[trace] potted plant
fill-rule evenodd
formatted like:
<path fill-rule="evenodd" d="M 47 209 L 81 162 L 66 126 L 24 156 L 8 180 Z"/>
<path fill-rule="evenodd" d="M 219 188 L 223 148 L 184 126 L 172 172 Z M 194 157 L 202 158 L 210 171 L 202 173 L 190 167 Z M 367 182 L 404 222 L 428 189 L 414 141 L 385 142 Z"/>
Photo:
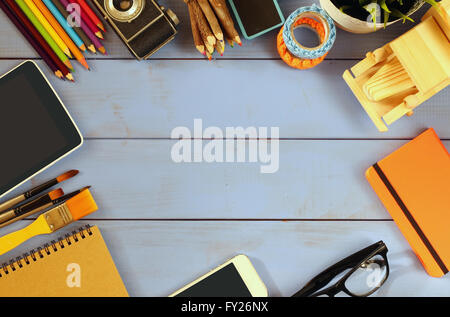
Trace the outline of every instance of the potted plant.
<path fill-rule="evenodd" d="M 420 8 L 426 2 L 436 6 L 435 0 L 320 0 L 321 6 L 333 19 L 340 28 L 353 33 L 369 33 L 385 27 L 400 20 L 404 22 L 407 20 L 414 22 L 409 16 Z"/>

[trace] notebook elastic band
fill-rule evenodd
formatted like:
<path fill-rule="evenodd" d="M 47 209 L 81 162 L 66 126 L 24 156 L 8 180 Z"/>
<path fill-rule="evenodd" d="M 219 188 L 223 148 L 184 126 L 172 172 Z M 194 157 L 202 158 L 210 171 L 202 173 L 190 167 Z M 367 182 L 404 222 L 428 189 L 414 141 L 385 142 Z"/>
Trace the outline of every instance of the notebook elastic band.
<path fill-rule="evenodd" d="M 448 271 L 448 270 L 444 263 L 425 235 L 400 197 L 384 173 L 377 162 L 373 166 L 376 172 L 395 200 L 414 229 L 440 268 L 445 275 Z"/>

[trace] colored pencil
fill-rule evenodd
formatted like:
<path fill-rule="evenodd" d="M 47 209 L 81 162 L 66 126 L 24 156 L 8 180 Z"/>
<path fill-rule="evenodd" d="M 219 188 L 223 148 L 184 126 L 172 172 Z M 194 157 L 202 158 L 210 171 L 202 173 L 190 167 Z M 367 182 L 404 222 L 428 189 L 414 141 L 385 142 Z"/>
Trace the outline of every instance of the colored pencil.
<path fill-rule="evenodd" d="M 42 58 L 55 75 L 60 78 L 63 78 L 63 74 L 58 68 L 54 61 L 50 57 L 40 45 L 37 39 L 33 38 L 33 37 L 21 23 L 17 17 L 11 9 L 7 6 L 5 2 L 0 1 L 0 7 L 5 13 L 11 21 L 28 41 Z"/>
<path fill-rule="evenodd" d="M 89 70 L 89 67 L 84 57 L 78 48 L 73 42 L 68 35 L 61 26 L 41 0 L 32 0 L 36 6 L 41 12 L 47 20 L 52 26 L 68 47 L 75 57 L 85 68 Z"/>
<path fill-rule="evenodd" d="M 80 5 L 80 11 L 81 19 L 87 26 L 98 38 L 103 39 L 103 36 L 100 30 L 91 20 L 84 9 Z M 70 3 L 78 5 L 80 4 L 75 0 L 69 0 Z"/>
<path fill-rule="evenodd" d="M 62 39 L 55 30 L 49 22 L 44 16 L 32 0 L 24 0 L 24 1 L 28 7 L 41 24 L 56 43 L 59 47 L 67 56 L 72 57 L 72 56 L 69 49 Z"/>
<path fill-rule="evenodd" d="M 32 36 L 36 40 L 38 41 L 41 46 L 63 74 L 63 75 L 69 79 L 69 77 L 73 78 L 70 73 L 68 68 L 61 60 L 56 54 L 55 52 L 46 41 L 39 31 L 35 28 L 31 22 L 17 4 L 14 0 L 6 0 L 7 4 L 11 10 L 16 16 L 21 23 L 25 28 Z"/>
<path fill-rule="evenodd" d="M 58 0 L 50 0 L 50 1 L 53 5 L 60 13 L 64 18 L 69 26 L 70 27 L 71 27 L 84 43 L 85 45 L 91 52 L 96 53 L 96 51 L 95 47 L 92 42 L 82 29 L 81 27 L 75 26 L 70 26 L 68 22 L 67 22 L 69 17 L 69 12 L 66 11 L 65 6 Z"/>
<path fill-rule="evenodd" d="M 99 40 L 95 35 L 84 22 L 85 21 L 81 20 L 81 28 L 84 32 L 89 38 L 94 45 L 96 49 L 98 49 L 101 53 L 106 54 L 106 51 L 104 47 Z M 71 3 L 67 0 L 59 0 L 65 9 L 67 6 Z"/>
<path fill-rule="evenodd" d="M 46 7 L 47 7 L 48 11 L 50 11 L 54 18 L 58 21 L 60 25 L 64 30 L 67 34 L 78 47 L 80 50 L 84 51 L 86 50 L 86 46 L 82 40 L 74 30 L 68 23 L 66 19 L 53 4 L 50 0 L 42 0 Z"/>
<path fill-rule="evenodd" d="M 38 31 L 49 45 L 55 53 L 64 64 L 71 69 L 73 69 L 68 57 L 64 53 L 55 42 L 42 25 L 34 15 L 24 1 L 25 0 L 15 0 L 16 3 Z"/>
<path fill-rule="evenodd" d="M 85 0 L 76 0 L 80 5 L 81 7 L 86 13 L 93 23 L 103 31 L 105 32 L 106 31 L 102 23 L 95 13 L 94 12 L 92 8 L 87 4 Z"/>

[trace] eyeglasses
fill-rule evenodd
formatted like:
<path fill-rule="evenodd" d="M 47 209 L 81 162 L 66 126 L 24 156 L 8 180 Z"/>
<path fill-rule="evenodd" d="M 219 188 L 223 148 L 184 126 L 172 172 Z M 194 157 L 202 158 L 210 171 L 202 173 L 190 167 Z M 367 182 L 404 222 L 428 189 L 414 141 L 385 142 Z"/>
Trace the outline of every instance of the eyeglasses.
<path fill-rule="evenodd" d="M 389 266 L 387 256 L 388 249 L 382 240 L 351 255 L 331 266 L 315 277 L 304 287 L 292 297 L 302 297 L 313 296 L 311 297 L 326 296 L 333 297 L 338 293 L 343 292 L 350 296 L 357 297 L 365 297 L 371 295 L 381 287 L 387 279 L 389 275 Z M 336 283 L 322 290 L 326 286 L 340 275 L 345 274 Z"/>

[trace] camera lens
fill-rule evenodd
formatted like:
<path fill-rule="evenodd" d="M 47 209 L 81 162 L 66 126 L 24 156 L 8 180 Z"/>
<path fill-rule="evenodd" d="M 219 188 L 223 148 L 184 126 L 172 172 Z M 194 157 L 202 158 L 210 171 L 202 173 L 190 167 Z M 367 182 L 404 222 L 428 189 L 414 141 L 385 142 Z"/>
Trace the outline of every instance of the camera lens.
<path fill-rule="evenodd" d="M 120 11 L 124 12 L 128 10 L 132 7 L 133 1 L 134 0 L 113 0 L 113 4 L 116 9 Z"/>
<path fill-rule="evenodd" d="M 115 20 L 122 22 L 130 22 L 137 18 L 141 13 L 144 8 L 145 4 L 145 0 L 105 0 L 105 9 L 109 16 Z"/>

